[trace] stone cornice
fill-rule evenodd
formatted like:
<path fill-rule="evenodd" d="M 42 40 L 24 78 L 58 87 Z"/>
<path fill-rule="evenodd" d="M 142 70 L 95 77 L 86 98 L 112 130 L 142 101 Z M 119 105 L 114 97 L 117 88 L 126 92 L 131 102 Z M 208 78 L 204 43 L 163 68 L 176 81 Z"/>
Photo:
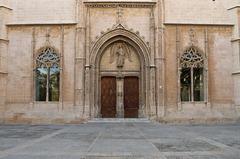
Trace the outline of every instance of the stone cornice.
<path fill-rule="evenodd" d="M 231 42 L 235 42 L 240 41 L 240 38 L 234 38 L 236 39 L 232 39 Z"/>
<path fill-rule="evenodd" d="M 236 5 L 236 6 L 230 8 L 227 10 L 231 10 L 235 9 L 240 8 L 240 5 Z"/>
<path fill-rule="evenodd" d="M 0 38 L 0 42 L 9 43 L 9 40 Z"/>
<path fill-rule="evenodd" d="M 3 74 L 3 75 L 7 75 L 9 73 L 1 71 L 0 70 L 0 75 Z"/>
<path fill-rule="evenodd" d="M 182 23 L 178 22 L 180 23 L 169 22 L 165 22 L 164 25 L 190 25 L 205 26 L 232 26 L 232 27 L 236 24 L 228 23 L 221 23 L 223 24 L 219 23 L 201 23 L 203 24 L 197 23 Z"/>
<path fill-rule="evenodd" d="M 12 10 L 12 9 L 6 6 L 0 5 L 0 9 L 3 8 L 8 10 Z"/>
<path fill-rule="evenodd" d="M 85 1 L 84 3 L 87 7 L 94 8 L 114 8 L 118 7 L 127 8 L 149 8 L 153 7 L 156 3 L 155 1 L 137 2 L 131 1 L 121 1 L 117 2 L 109 1 L 102 2 L 94 1 Z"/>
<path fill-rule="evenodd" d="M 76 22 L 69 22 L 63 23 L 65 22 L 61 23 L 56 23 L 58 22 L 54 23 L 47 23 L 41 22 L 43 23 L 37 22 L 35 23 L 9 23 L 5 25 L 10 26 L 27 26 L 42 25 L 75 25 L 78 23 Z"/>
<path fill-rule="evenodd" d="M 240 75 L 240 70 L 238 71 L 236 71 L 231 74 L 233 75 Z"/>

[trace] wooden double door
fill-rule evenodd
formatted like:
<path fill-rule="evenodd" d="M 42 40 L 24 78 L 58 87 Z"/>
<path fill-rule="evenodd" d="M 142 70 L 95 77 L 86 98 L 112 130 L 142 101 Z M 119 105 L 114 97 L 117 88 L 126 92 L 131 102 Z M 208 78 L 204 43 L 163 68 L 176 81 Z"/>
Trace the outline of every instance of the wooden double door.
<path fill-rule="evenodd" d="M 117 103 L 117 98 L 123 99 L 124 100 L 120 102 L 123 103 L 124 118 L 136 118 L 138 117 L 139 103 L 139 81 L 138 77 L 134 77 L 130 76 L 132 77 L 125 77 L 123 80 L 123 84 L 122 91 L 123 93 L 117 93 L 117 86 L 116 77 L 102 77 L 101 82 L 101 113 L 103 118 L 114 118 L 118 116 L 117 111 L 117 105 L 121 105 Z M 121 98 L 122 94 L 123 94 L 123 98 Z"/>

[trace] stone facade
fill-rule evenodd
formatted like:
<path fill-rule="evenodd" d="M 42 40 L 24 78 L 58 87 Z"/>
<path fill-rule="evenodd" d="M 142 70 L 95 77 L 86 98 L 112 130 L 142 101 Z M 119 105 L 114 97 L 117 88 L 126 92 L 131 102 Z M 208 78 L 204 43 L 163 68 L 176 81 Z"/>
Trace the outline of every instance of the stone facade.
<path fill-rule="evenodd" d="M 101 77 L 108 76 L 116 77 L 117 86 L 116 101 L 117 117 L 123 117 L 124 105 L 123 93 L 124 77 L 135 76 L 139 78 L 139 106 L 138 117 L 143 117 L 163 122 L 190 122 L 205 123 L 221 121 L 237 121 L 240 116 L 240 47 L 239 35 L 240 21 L 240 5 L 238 1 L 233 0 L 226 2 L 222 0 L 215 1 L 205 0 L 155 0 L 114 0 L 110 1 L 96 0 L 43 0 L 39 1 L 27 0 L 23 1 L 17 0 L 0 0 L 0 121 L 4 123 L 78 123 L 94 118 L 101 118 Z M 58 102 L 42 102 L 36 101 L 36 62 L 40 49 L 46 46 L 54 47 L 60 58 L 60 80 L 59 87 L 60 93 Z M 185 50 L 191 47 L 197 48 L 204 60 L 204 100 L 200 102 L 182 102 L 180 77 L 181 73 L 180 59 Z M 116 53 L 121 53 L 121 45 L 124 53 L 121 57 Z"/>

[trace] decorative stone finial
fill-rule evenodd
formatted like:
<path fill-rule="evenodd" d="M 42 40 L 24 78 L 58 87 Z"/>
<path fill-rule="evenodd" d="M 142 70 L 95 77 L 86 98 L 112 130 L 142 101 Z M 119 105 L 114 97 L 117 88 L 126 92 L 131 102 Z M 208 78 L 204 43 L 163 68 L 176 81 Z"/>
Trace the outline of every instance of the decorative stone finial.
<path fill-rule="evenodd" d="M 119 24 L 123 23 L 122 22 L 123 10 L 124 9 L 120 6 L 117 7 L 117 13 L 116 11 L 117 15 L 117 19 L 116 23 Z"/>
<path fill-rule="evenodd" d="M 45 34 L 46 40 L 45 45 L 48 46 L 50 46 L 50 40 L 51 34 L 50 36 L 50 31 L 49 27 L 46 31 L 46 36 Z"/>

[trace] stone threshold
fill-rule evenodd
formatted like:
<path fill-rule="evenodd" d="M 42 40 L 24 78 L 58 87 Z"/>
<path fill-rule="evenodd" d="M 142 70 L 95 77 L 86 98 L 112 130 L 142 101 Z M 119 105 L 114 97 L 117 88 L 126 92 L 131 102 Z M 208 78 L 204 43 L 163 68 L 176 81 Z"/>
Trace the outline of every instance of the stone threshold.
<path fill-rule="evenodd" d="M 146 118 L 94 118 L 90 120 L 87 122 L 92 123 L 121 123 L 130 122 L 128 123 L 134 122 L 147 123 L 152 122 Z"/>

